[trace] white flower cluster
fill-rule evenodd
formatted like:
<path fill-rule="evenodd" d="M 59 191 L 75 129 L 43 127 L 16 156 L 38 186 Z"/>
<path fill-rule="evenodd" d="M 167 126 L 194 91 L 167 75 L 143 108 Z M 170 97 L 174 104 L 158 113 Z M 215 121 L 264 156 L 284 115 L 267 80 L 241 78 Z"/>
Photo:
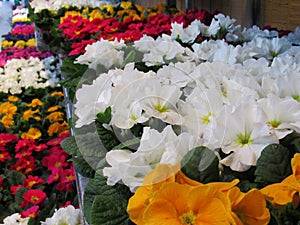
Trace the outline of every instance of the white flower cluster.
<path fill-rule="evenodd" d="M 115 1 L 109 1 L 91 0 L 34 0 L 30 2 L 30 5 L 33 9 L 34 7 L 34 12 L 37 13 L 44 9 L 46 9 L 52 11 L 57 11 L 61 8 L 68 6 L 85 7 L 94 7 L 92 8 L 98 7 L 104 4 L 115 3 Z"/>
<path fill-rule="evenodd" d="M 7 217 L 3 220 L 3 224 L 0 224 L 1 225 L 27 225 L 29 220 L 29 216 L 28 218 L 21 218 L 21 215 L 19 213 L 15 213 Z"/>
<path fill-rule="evenodd" d="M 32 87 L 36 89 L 40 88 L 44 88 L 48 86 L 55 86 L 59 80 L 60 70 L 60 63 L 56 64 L 57 60 L 54 56 L 51 56 L 42 60 L 38 58 L 31 57 L 28 59 L 20 58 L 22 59 L 14 59 L 8 60 L 4 68 L 0 68 L 0 92 L 8 93 L 13 94 L 18 94 L 22 93 L 22 89 Z"/>
<path fill-rule="evenodd" d="M 45 222 L 41 222 L 41 225 L 55 225 L 59 224 L 76 225 L 83 225 L 83 217 L 81 212 L 80 209 L 75 209 L 74 206 L 70 205 L 64 208 L 61 208 L 55 211 L 55 212 L 51 218 L 47 218 Z"/>
<path fill-rule="evenodd" d="M 120 181 L 127 185 L 133 191 L 142 184 L 143 177 L 159 163 L 168 163 L 175 164 L 181 161 L 184 154 L 196 146 L 205 146 L 213 150 L 219 149 L 229 156 L 221 160 L 221 164 L 228 166 L 237 171 L 245 171 L 255 165 L 263 149 L 270 144 L 277 143 L 283 138 L 294 131 L 300 132 L 300 47 L 292 45 L 286 37 L 265 38 L 260 35 L 253 35 L 253 40 L 237 46 L 230 45 L 223 40 L 206 41 L 192 45 L 193 51 L 180 45 L 170 36 L 165 36 L 155 40 L 150 37 L 144 37 L 132 46 L 141 56 L 141 60 L 148 66 L 161 65 L 157 72 L 150 71 L 146 73 L 135 69 L 134 62 L 127 64 L 124 69 L 119 69 L 121 63 L 115 64 L 110 63 L 108 67 L 112 67 L 107 73 L 103 73 L 89 85 L 83 85 L 76 93 L 75 113 L 78 118 L 75 125 L 77 128 L 93 123 L 97 113 L 102 112 L 109 106 L 112 110 L 112 117 L 109 126 L 125 131 L 130 129 L 137 124 L 144 124 L 144 128 L 139 146 L 135 152 L 123 150 L 112 150 L 106 154 L 106 160 L 110 166 L 105 168 L 103 172 L 108 179 L 108 184 L 113 185 Z M 115 48 L 108 57 L 110 62 L 123 62 L 126 50 L 121 48 L 114 43 L 110 45 L 105 43 L 108 49 Z M 93 63 L 95 55 L 91 46 L 85 54 L 83 63 L 96 67 Z M 225 17 L 218 16 L 226 21 L 218 23 L 230 28 L 232 21 Z M 183 37 L 191 32 L 183 29 L 184 35 L 177 26 L 176 36 Z M 165 124 L 165 129 L 158 129 L 155 124 L 158 120 L 160 124 Z M 101 46 L 101 42 L 92 46 Z"/>

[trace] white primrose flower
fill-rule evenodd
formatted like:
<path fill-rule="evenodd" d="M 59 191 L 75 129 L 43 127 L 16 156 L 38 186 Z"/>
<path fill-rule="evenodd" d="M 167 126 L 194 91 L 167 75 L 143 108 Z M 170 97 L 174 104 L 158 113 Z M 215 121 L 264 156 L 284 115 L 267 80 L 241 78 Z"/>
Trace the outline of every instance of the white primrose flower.
<path fill-rule="evenodd" d="M 210 22 L 212 23 L 208 26 L 203 23 L 199 23 L 199 27 L 201 35 L 205 37 L 215 37 L 218 32 L 219 32 L 220 28 L 221 28 L 218 20 L 214 19 Z"/>
<path fill-rule="evenodd" d="M 1 225 L 27 225 L 29 221 L 30 217 L 24 218 L 23 219 L 19 213 L 15 213 L 7 217 L 3 220 L 3 224 L 0 224 Z"/>
<path fill-rule="evenodd" d="M 234 110 L 230 108 L 224 108 L 224 110 L 217 119 L 217 124 L 213 132 L 213 138 L 219 142 L 214 147 L 219 148 L 225 153 L 229 155 L 220 161 L 220 163 L 230 167 L 232 170 L 239 171 L 247 171 L 251 166 L 255 166 L 258 158 L 259 158 L 263 149 L 267 146 L 274 143 L 278 143 L 278 140 L 274 136 L 270 134 L 267 124 L 267 117 L 260 107 L 255 103 L 243 103 Z"/>
<path fill-rule="evenodd" d="M 223 97 L 219 91 L 213 88 L 209 89 L 201 89 L 200 87 L 196 87 L 189 96 L 187 96 L 186 100 L 181 102 L 180 107 L 180 112 L 183 116 L 184 120 L 182 127 L 183 131 L 187 132 L 198 138 L 199 142 L 204 140 L 204 145 L 208 145 L 212 140 L 210 140 L 211 136 L 210 130 L 215 126 L 215 119 L 219 114 L 222 110 L 224 106 Z"/>
<path fill-rule="evenodd" d="M 267 93 L 272 93 L 278 96 L 283 98 L 288 96 L 292 97 L 299 102 L 300 102 L 300 76 L 300 72 L 294 71 L 290 71 L 289 73 L 281 74 L 281 76 L 275 77 L 276 78 L 269 76 L 263 77 L 262 82 L 262 87 L 266 94 Z"/>
<path fill-rule="evenodd" d="M 30 5 L 34 10 L 35 13 L 37 13 L 44 9 L 47 9 L 51 11 L 56 11 L 60 9 L 61 8 L 69 6 L 84 7 L 88 7 L 86 6 L 93 7 L 98 7 L 102 5 L 107 3 L 106 1 L 92 0 L 32 0 L 34 1 L 30 1 Z"/>
<path fill-rule="evenodd" d="M 85 125 L 91 124 L 95 119 L 96 115 L 100 112 L 104 112 L 107 107 L 109 106 L 109 102 L 111 97 L 111 93 L 112 83 L 111 78 L 113 75 L 113 71 L 109 72 L 111 73 L 106 74 L 102 74 L 96 79 L 95 79 L 91 85 L 84 84 L 81 88 L 76 91 L 76 102 L 74 105 L 74 112 L 78 119 L 75 123 L 75 128 L 79 128 Z"/>
<path fill-rule="evenodd" d="M 258 103 L 268 117 L 268 121 L 267 123 L 273 135 L 280 139 L 284 138 L 287 135 L 293 132 L 294 130 L 298 132 L 300 131 L 300 102 L 297 101 L 290 97 L 283 98 L 279 98 L 279 97 L 273 94 L 269 94 L 267 97 L 259 100 Z"/>
<path fill-rule="evenodd" d="M 188 61 L 186 62 L 178 62 L 174 64 L 172 63 L 163 67 L 157 71 L 157 76 L 162 80 L 160 81 L 164 84 L 173 84 L 181 88 L 186 87 L 188 83 L 192 82 L 192 78 L 190 75 L 193 71 L 197 65 L 193 62 Z"/>
<path fill-rule="evenodd" d="M 215 14 L 214 18 L 217 19 L 218 23 L 219 23 L 220 27 L 226 29 L 226 31 L 230 32 L 231 31 L 234 29 L 234 25 L 233 25 L 236 21 L 236 19 L 232 19 L 228 16 L 223 15 L 225 14 L 220 13 L 216 15 Z"/>
<path fill-rule="evenodd" d="M 292 43 L 298 45 L 300 45 L 300 27 L 298 27 L 300 26 L 296 27 L 295 32 L 293 32 L 289 33 L 287 37 L 286 38 Z"/>
<path fill-rule="evenodd" d="M 162 163 L 166 163 L 175 165 L 180 162 L 183 157 L 188 151 L 197 146 L 197 144 L 194 137 L 187 133 L 182 133 L 177 136 L 170 125 L 166 127 L 161 133 L 156 130 L 149 127 L 144 128 L 139 147 L 136 152 L 132 153 L 125 150 L 115 150 L 109 151 L 106 155 L 106 160 L 111 167 L 104 167 L 103 172 L 104 176 L 108 177 L 107 182 L 108 185 L 113 185 L 120 181 L 122 181 L 133 192 L 140 186 L 142 185 L 144 176 L 149 172 L 154 169 L 157 164 Z"/>
<path fill-rule="evenodd" d="M 97 69 L 97 65 L 102 65 L 107 69 L 111 68 L 112 67 L 120 67 L 122 64 L 124 60 L 124 51 L 122 51 L 122 48 L 126 46 L 123 40 L 119 41 L 116 40 L 112 41 L 105 40 L 101 39 L 101 40 L 94 43 L 90 45 L 87 45 L 85 49 L 87 51 L 83 54 L 76 58 L 75 63 L 84 64 L 88 65 L 90 69 L 91 68 L 95 70 Z"/>
<path fill-rule="evenodd" d="M 194 20 L 188 27 L 184 28 L 183 27 L 183 23 L 180 24 L 176 23 L 177 22 L 171 24 L 171 37 L 174 41 L 175 40 L 178 38 L 184 43 L 190 43 L 194 42 L 197 37 L 200 33 L 200 31 L 199 27 L 201 22 L 198 20 Z"/>
<path fill-rule="evenodd" d="M 265 57 L 266 59 L 271 60 L 276 57 L 287 52 L 291 46 L 291 43 L 285 39 L 276 37 L 271 39 L 263 38 L 258 37 L 254 39 L 246 44 L 251 50 L 249 52 L 249 56 L 255 58 Z"/>
<path fill-rule="evenodd" d="M 56 209 L 52 217 L 45 220 L 45 222 L 41 221 L 41 224 L 44 225 L 55 225 L 59 224 L 64 225 L 62 224 L 73 225 L 82 225 L 84 224 L 83 219 L 83 217 L 80 209 L 75 209 L 74 206 L 70 205 L 64 208 Z"/>
<path fill-rule="evenodd" d="M 177 42 L 172 40 L 171 37 L 164 34 L 160 37 L 155 40 L 153 38 L 145 37 L 144 37 L 138 41 L 134 41 L 134 47 L 138 50 L 144 53 L 143 60 L 143 62 L 145 62 L 147 66 L 151 66 L 164 64 L 169 61 L 178 59 L 180 60 L 186 52 L 186 49 L 183 47 Z"/>
<path fill-rule="evenodd" d="M 182 94 L 180 88 L 174 85 L 162 85 L 159 79 L 148 79 L 147 84 L 140 94 L 140 105 L 147 115 L 151 117 L 158 118 L 165 122 L 173 125 L 178 124 L 176 125 L 182 124 L 182 116 L 178 113 L 177 104 Z"/>

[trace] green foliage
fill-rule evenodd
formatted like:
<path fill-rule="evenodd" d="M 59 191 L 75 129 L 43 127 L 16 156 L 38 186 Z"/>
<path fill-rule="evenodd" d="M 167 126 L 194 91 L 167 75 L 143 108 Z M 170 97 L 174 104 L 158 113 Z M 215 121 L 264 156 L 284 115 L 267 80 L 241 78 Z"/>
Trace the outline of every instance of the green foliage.
<path fill-rule="evenodd" d="M 207 183 L 212 182 L 219 181 L 219 171 L 218 167 L 219 161 L 214 152 L 209 149 L 205 147 L 197 147 L 188 152 L 184 157 L 181 162 L 182 168 L 182 172 L 187 176 L 192 179 L 202 183 Z"/>
<path fill-rule="evenodd" d="M 70 137 L 65 138 L 60 144 L 63 149 L 70 155 L 74 156 L 78 156 L 79 152 L 78 145 L 77 147 L 76 141 L 74 136 L 70 136 Z"/>
<path fill-rule="evenodd" d="M 117 225 L 122 225 L 129 224 L 129 219 L 128 215 L 126 211 L 128 200 L 132 195 L 128 188 L 121 184 L 117 184 L 114 186 L 108 186 L 106 183 L 106 178 L 101 175 L 100 172 L 97 172 L 94 179 L 90 180 L 85 189 L 84 200 L 84 214 L 87 221 L 91 224 Z"/>
<path fill-rule="evenodd" d="M 292 174 L 291 163 L 291 159 L 293 155 L 291 150 L 279 144 L 273 144 L 266 147 L 262 152 L 260 157 L 257 161 L 257 164 L 255 172 L 255 181 L 259 186 L 261 188 L 269 184 L 276 183 L 280 183 L 283 179 Z"/>

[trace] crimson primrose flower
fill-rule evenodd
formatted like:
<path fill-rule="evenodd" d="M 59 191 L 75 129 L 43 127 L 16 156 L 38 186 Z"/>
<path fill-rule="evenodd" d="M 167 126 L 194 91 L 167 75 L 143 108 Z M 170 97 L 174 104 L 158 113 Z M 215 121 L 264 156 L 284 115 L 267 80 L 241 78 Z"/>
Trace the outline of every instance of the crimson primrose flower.
<path fill-rule="evenodd" d="M 15 170 L 24 174 L 27 174 L 35 170 L 36 165 L 36 159 L 34 157 L 30 156 L 26 157 L 24 157 L 19 160 L 13 165 L 11 166 L 9 170 Z"/>
<path fill-rule="evenodd" d="M 18 139 L 18 137 L 16 135 L 12 134 L 4 133 L 0 133 L 0 146 L 4 146 L 8 143 L 17 141 Z"/>
<path fill-rule="evenodd" d="M 67 55 L 70 56 L 84 54 L 86 52 L 85 48 L 86 46 L 91 44 L 97 41 L 95 40 L 82 40 L 81 42 L 77 43 L 76 42 L 72 43 L 71 47 L 73 50 Z"/>
<path fill-rule="evenodd" d="M 45 200 L 47 196 L 46 193 L 41 190 L 29 190 L 25 192 L 23 196 L 23 199 L 27 201 L 28 203 L 32 204 L 37 205 L 44 201 Z"/>
<path fill-rule="evenodd" d="M 0 148 L 0 160 L 2 162 L 8 161 L 7 160 L 11 159 L 11 157 L 9 153 L 4 151 L 3 150 L 2 152 Z"/>
<path fill-rule="evenodd" d="M 25 186 L 23 187 L 30 188 L 31 188 L 36 185 L 40 185 L 44 184 L 44 180 L 40 178 L 37 176 L 35 176 L 29 175 L 27 179 L 25 179 L 23 185 Z"/>
<path fill-rule="evenodd" d="M 11 186 L 10 189 L 11 192 L 14 196 L 18 190 L 19 189 L 25 186 L 22 185 L 20 184 L 16 186 Z"/>
<path fill-rule="evenodd" d="M 55 169 L 60 167 L 64 167 L 68 166 L 68 163 L 66 161 L 67 157 L 65 155 L 59 154 L 61 155 L 52 154 L 48 156 L 47 156 L 42 159 L 42 164 L 44 167 L 48 167 L 46 168 L 51 171 Z"/>
<path fill-rule="evenodd" d="M 35 218 L 39 212 L 39 206 L 35 205 L 36 206 L 33 206 L 22 212 L 20 214 L 22 218 L 26 218 L 28 217 Z"/>

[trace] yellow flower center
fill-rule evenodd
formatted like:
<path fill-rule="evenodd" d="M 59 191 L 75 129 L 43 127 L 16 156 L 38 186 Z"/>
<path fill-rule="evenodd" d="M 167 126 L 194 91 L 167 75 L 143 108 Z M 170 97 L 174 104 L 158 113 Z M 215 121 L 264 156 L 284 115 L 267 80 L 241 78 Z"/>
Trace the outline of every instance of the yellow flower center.
<path fill-rule="evenodd" d="M 179 217 L 181 221 L 182 224 L 185 225 L 194 225 L 195 223 L 195 214 L 194 216 L 193 212 L 190 212 L 186 213 L 182 215 Z"/>
<path fill-rule="evenodd" d="M 273 128 L 278 128 L 278 127 L 282 122 L 278 120 L 272 120 L 268 122 Z"/>
<path fill-rule="evenodd" d="M 32 196 L 31 199 L 32 202 L 35 202 L 39 200 L 40 199 L 36 196 Z"/>
<path fill-rule="evenodd" d="M 299 102 L 300 102 L 300 96 L 298 95 L 293 95 L 292 97 Z"/>
<path fill-rule="evenodd" d="M 166 106 L 159 104 L 158 104 L 154 106 L 154 109 L 161 113 L 166 112 L 168 112 L 168 110 Z"/>
<path fill-rule="evenodd" d="M 209 112 L 206 116 L 204 116 L 201 118 L 203 123 L 208 124 L 210 123 L 210 117 L 213 116 L 213 113 Z"/>
<path fill-rule="evenodd" d="M 243 147 L 245 145 L 249 145 L 253 143 L 253 141 L 250 136 L 250 134 L 246 132 L 245 134 L 238 134 L 237 137 L 237 142 L 235 142 Z"/>

